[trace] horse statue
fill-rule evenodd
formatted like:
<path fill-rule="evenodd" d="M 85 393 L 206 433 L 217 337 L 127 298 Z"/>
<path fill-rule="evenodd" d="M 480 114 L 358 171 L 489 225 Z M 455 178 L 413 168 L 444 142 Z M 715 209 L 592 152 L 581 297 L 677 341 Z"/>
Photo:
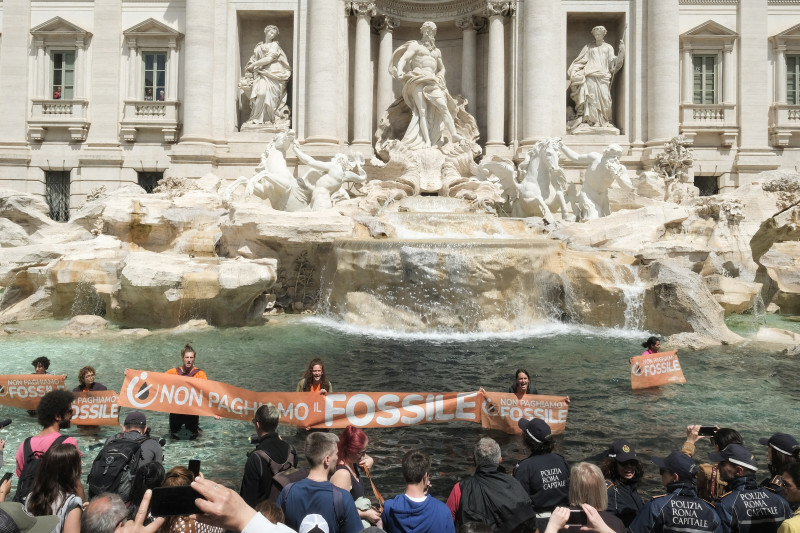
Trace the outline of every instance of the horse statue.
<path fill-rule="evenodd" d="M 560 138 L 551 138 L 538 141 L 527 153 L 516 170 L 511 162 L 493 159 L 482 161 L 478 166 L 476 178 L 500 183 L 511 209 L 511 216 L 520 217 L 542 216 L 547 223 L 552 223 L 554 219 L 550 206 L 557 202 L 564 220 L 575 220 L 569 215 L 564 193 L 568 187 L 566 177 L 559 165 L 559 158 L 562 142 Z"/>
<path fill-rule="evenodd" d="M 261 162 L 255 169 L 253 176 L 249 178 L 243 176 L 238 178 L 223 191 L 222 200 L 224 205 L 229 205 L 235 190 L 241 185 L 245 185 L 245 198 L 254 195 L 261 199 L 268 200 L 273 209 L 284 211 L 299 211 L 308 209 L 311 191 L 299 180 L 294 176 L 286 161 L 286 153 L 295 141 L 296 135 L 292 129 L 276 134 L 273 141 L 269 143 L 261 156 Z"/>

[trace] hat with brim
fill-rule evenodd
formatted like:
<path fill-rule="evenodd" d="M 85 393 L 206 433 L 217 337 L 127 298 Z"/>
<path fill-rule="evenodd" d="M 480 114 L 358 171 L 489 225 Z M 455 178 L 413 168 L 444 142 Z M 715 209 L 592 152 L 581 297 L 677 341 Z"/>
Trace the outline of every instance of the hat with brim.
<path fill-rule="evenodd" d="M 759 443 L 763 445 L 768 446 L 777 451 L 785 455 L 792 456 L 799 447 L 798 442 L 795 438 L 790 435 L 783 433 L 776 433 L 771 436 L 772 437 L 759 439 Z"/>
<path fill-rule="evenodd" d="M 20 533 L 49 533 L 57 527 L 59 519 L 58 516 L 51 515 L 34 517 L 25 512 L 22 504 L 17 502 L 2 502 L 0 505 L 0 533 L 13 533 L 13 526 L 7 522 L 10 518 Z"/>
<path fill-rule="evenodd" d="M 607 456 L 614 459 L 618 463 L 623 463 L 636 459 L 636 453 L 632 445 L 628 441 L 621 439 L 617 439 L 611 443 L 608 451 Z"/>
<path fill-rule="evenodd" d="M 536 418 L 530 419 L 521 418 L 518 422 L 519 428 L 529 437 L 535 442 L 540 444 L 548 441 L 551 436 L 551 429 L 547 423 L 544 420 Z"/>
<path fill-rule="evenodd" d="M 653 463 L 660 468 L 664 468 L 678 475 L 682 479 L 693 479 L 697 471 L 697 467 L 692 459 L 683 453 L 678 451 L 674 451 L 664 458 L 656 457 L 651 458 Z"/>
<path fill-rule="evenodd" d="M 743 446 L 733 443 L 719 452 L 713 452 L 709 454 L 709 458 L 714 462 L 726 461 L 731 463 L 753 471 L 758 471 L 757 466 L 755 462 L 754 457 L 750 451 Z"/>

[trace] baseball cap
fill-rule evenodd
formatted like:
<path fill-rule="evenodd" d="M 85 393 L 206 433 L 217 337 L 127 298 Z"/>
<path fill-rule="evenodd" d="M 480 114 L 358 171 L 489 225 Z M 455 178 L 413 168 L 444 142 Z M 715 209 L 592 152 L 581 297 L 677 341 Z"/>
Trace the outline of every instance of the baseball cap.
<path fill-rule="evenodd" d="M 50 533 L 58 524 L 58 517 L 52 515 L 35 517 L 31 516 L 25 512 L 21 503 L 13 502 L 4 502 L 0 504 L 0 533 Z"/>
<path fill-rule="evenodd" d="M 759 443 L 763 445 L 768 446 L 781 453 L 787 455 L 792 455 L 800 446 L 795 438 L 790 435 L 783 433 L 776 433 L 771 436 L 772 437 L 759 439 Z"/>
<path fill-rule="evenodd" d="M 611 443 L 608 451 L 607 456 L 614 459 L 618 463 L 622 463 L 636 459 L 636 453 L 632 445 L 627 441 L 623 439 L 617 439 Z"/>
<path fill-rule="evenodd" d="M 322 516 L 318 514 L 310 514 L 305 516 L 300 525 L 297 533 L 330 533 L 328 524 Z"/>
<path fill-rule="evenodd" d="M 692 459 L 684 453 L 678 451 L 674 451 L 664 458 L 654 457 L 650 458 L 654 464 L 660 468 L 665 468 L 677 474 L 681 479 L 691 479 L 695 477 L 697 471 L 697 467 Z"/>
<path fill-rule="evenodd" d="M 127 415 L 124 421 L 124 425 L 146 425 L 146 418 L 144 414 L 138 411 L 133 411 Z"/>
<path fill-rule="evenodd" d="M 548 424 L 544 420 L 536 418 L 530 419 L 521 418 L 518 422 L 519 428 L 537 443 L 542 443 L 549 439 L 551 435 L 551 430 Z"/>
<path fill-rule="evenodd" d="M 709 458 L 713 461 L 719 462 L 722 461 L 727 461 L 753 471 L 757 471 L 757 467 L 755 462 L 754 457 L 750 451 L 744 447 L 738 444 L 732 443 L 719 452 L 713 452 L 709 454 Z"/>

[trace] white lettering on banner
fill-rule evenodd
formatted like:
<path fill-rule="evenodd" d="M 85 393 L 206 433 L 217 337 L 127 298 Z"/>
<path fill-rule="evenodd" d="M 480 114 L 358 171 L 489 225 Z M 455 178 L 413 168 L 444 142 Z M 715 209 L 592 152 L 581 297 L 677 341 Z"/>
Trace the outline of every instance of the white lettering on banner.
<path fill-rule="evenodd" d="M 458 393 L 456 400 L 456 418 L 460 420 L 477 420 L 477 415 L 474 410 L 476 403 L 475 401 L 467 401 L 468 398 L 477 398 L 479 393 Z M 472 411 L 468 413 L 464 411 L 467 409 Z"/>
<path fill-rule="evenodd" d="M 417 417 L 401 416 L 401 422 L 408 425 L 416 424 L 422 421 L 425 416 L 425 409 L 422 407 L 413 403 L 416 401 L 421 401 L 424 399 L 422 395 L 414 394 L 410 394 L 405 397 L 402 402 L 402 407 L 408 411 L 417 413 Z"/>
<path fill-rule="evenodd" d="M 203 407 L 203 396 L 202 392 L 185 386 L 165 385 L 161 387 L 159 401 L 166 403 L 177 405 L 195 405 L 199 407 Z"/>
<path fill-rule="evenodd" d="M 349 396 L 342 394 L 329 394 L 325 396 L 325 413 L 324 422 L 326 426 L 331 426 L 335 420 L 344 416 L 350 424 L 357 426 L 365 426 L 375 422 L 382 426 L 392 426 L 400 423 L 411 425 L 426 421 L 433 422 L 447 421 L 455 419 L 464 420 L 477 420 L 475 411 L 468 411 L 475 408 L 478 393 L 459 393 L 455 399 L 455 412 L 449 412 L 444 394 L 429 394 L 425 396 L 418 394 L 408 394 L 401 400 L 400 396 L 395 394 L 384 394 L 375 399 L 367 394 L 353 394 Z"/>
<path fill-rule="evenodd" d="M 284 407 L 282 403 L 278 402 L 277 407 L 281 419 L 297 420 L 302 421 L 308 417 L 310 410 L 307 404 L 302 402 L 295 404 L 291 403 Z"/>
<path fill-rule="evenodd" d="M 233 413 L 239 415 L 246 415 L 251 412 L 254 415 L 258 408 L 263 405 L 260 401 L 251 403 L 238 397 L 234 397 L 229 401 L 228 396 L 224 393 L 221 397 L 219 393 L 213 391 L 209 391 L 208 396 L 208 404 L 210 408 L 215 408 L 219 411 L 225 410 L 229 413 Z"/>
<path fill-rule="evenodd" d="M 65 387 L 52 384 L 42 385 L 40 381 L 35 381 L 36 385 L 30 384 L 16 385 L 12 385 L 10 380 L 7 389 L 9 398 L 18 398 L 23 399 L 41 397 L 50 391 L 59 389 L 64 390 Z M 24 383 L 30 383 L 26 379 Z"/>
<path fill-rule="evenodd" d="M 375 404 L 371 397 L 365 394 L 355 394 L 347 401 L 346 412 L 346 417 L 354 426 L 361 426 L 369 424 L 374 417 L 375 411 Z M 366 413 L 360 417 L 356 415 L 355 408 L 359 403 L 363 403 L 366 407 Z"/>
<path fill-rule="evenodd" d="M 505 405 L 501 405 L 499 412 L 494 416 L 508 417 L 515 421 L 517 421 L 523 417 L 527 419 L 534 418 L 541 418 L 549 424 L 561 424 L 566 423 L 567 417 L 567 410 L 563 409 L 523 408 Z"/>
<path fill-rule="evenodd" d="M 391 416 L 388 417 L 384 416 L 379 416 L 376 418 L 376 422 L 384 426 L 394 426 L 400 421 L 402 413 L 399 408 L 394 405 L 392 405 L 400 401 L 399 396 L 392 394 L 387 394 L 380 397 L 378 401 L 378 410 Z"/>
<path fill-rule="evenodd" d="M 74 411 L 72 422 L 76 423 L 81 420 L 89 420 L 109 418 L 115 418 L 119 416 L 119 405 L 115 403 L 111 404 L 101 404 L 93 403 L 95 404 L 73 405 Z"/>

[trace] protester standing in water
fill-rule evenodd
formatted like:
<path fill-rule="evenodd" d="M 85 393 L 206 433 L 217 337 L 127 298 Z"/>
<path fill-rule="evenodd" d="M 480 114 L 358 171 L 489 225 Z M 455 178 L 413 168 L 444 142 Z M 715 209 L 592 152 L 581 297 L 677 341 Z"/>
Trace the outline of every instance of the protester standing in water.
<path fill-rule="evenodd" d="M 318 392 L 323 395 L 332 392 L 332 386 L 325 372 L 322 360 L 318 358 L 315 358 L 310 361 L 305 373 L 297 385 L 296 392 Z"/>
<path fill-rule="evenodd" d="M 656 336 L 651 336 L 641 345 L 646 350 L 640 355 L 651 355 L 659 352 L 661 347 L 660 341 Z"/>
<path fill-rule="evenodd" d="M 531 379 L 528 371 L 521 368 L 516 370 L 515 375 L 515 382 L 509 387 L 508 392 L 517 394 L 519 396 L 526 394 L 539 394 Z"/>

